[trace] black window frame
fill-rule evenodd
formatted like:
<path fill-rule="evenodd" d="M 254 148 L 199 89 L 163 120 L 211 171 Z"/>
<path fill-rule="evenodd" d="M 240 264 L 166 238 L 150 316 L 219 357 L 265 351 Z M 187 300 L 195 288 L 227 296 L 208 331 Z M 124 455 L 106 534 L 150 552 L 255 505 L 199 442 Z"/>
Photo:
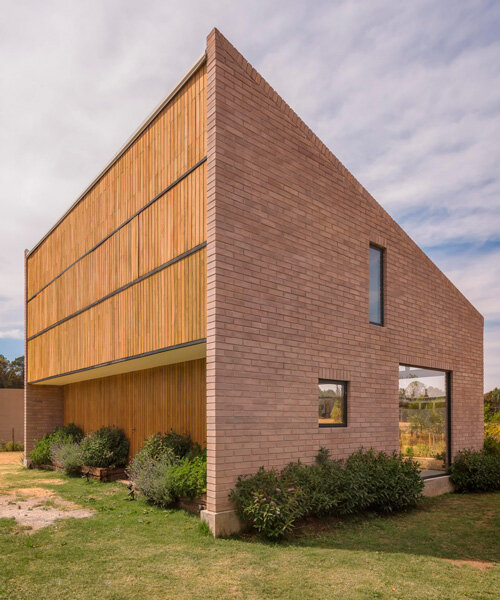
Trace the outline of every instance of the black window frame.
<path fill-rule="evenodd" d="M 384 283 L 385 267 L 385 248 L 373 243 L 369 243 L 369 250 L 372 248 L 380 252 L 380 322 L 376 322 L 371 320 L 370 311 L 370 304 L 369 307 L 369 324 L 374 325 L 381 327 L 385 327 L 385 312 L 384 308 L 385 302 L 385 287 Z M 368 289 L 370 292 L 370 275 L 369 278 L 369 284 Z"/>
<path fill-rule="evenodd" d="M 452 446 L 452 408 L 453 396 L 452 392 L 453 378 L 453 371 L 444 369 L 432 368 L 419 364 L 399 363 L 398 366 L 431 370 L 443 373 L 445 377 L 446 389 L 445 397 L 446 399 L 446 421 L 445 423 L 446 439 L 445 466 L 447 470 L 453 463 Z M 422 477 L 423 480 L 431 479 L 446 476 L 447 473 L 445 469 L 442 473 Z"/>
<path fill-rule="evenodd" d="M 342 385 L 344 391 L 343 395 L 342 408 L 342 423 L 318 423 L 319 428 L 330 428 L 347 427 L 348 423 L 347 415 L 348 403 L 348 382 L 346 381 L 330 379 L 318 378 L 318 393 L 319 391 L 319 385 L 323 383 L 327 383 L 331 384 Z"/>

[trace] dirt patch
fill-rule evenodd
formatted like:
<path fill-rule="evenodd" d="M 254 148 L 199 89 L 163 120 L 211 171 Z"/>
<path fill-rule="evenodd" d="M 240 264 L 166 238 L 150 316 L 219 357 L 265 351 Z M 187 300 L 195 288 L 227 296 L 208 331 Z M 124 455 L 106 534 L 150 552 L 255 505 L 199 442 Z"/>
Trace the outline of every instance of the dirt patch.
<path fill-rule="evenodd" d="M 52 490 L 36 487 L 32 487 L 30 488 L 20 488 L 15 492 L 19 496 L 26 496 L 40 498 L 47 498 L 52 496 L 55 494 Z"/>
<path fill-rule="evenodd" d="M 22 452 L 0 452 L 0 465 L 7 465 L 14 464 L 19 467 L 23 454 Z"/>
<path fill-rule="evenodd" d="M 34 531 L 53 524 L 57 519 L 78 518 L 84 518 L 92 516 L 94 511 L 81 508 L 75 504 L 56 497 L 52 494 L 42 495 L 20 499 L 18 495 L 27 490 L 17 490 L 17 496 L 11 495 L 0 496 L 0 518 L 14 518 L 19 525 L 26 528 L 30 531 Z M 50 498 L 50 501 L 44 503 L 43 498 Z M 32 492 L 41 488 L 31 488 Z"/>
<path fill-rule="evenodd" d="M 460 567 L 465 565 L 473 567 L 483 571 L 493 568 L 496 564 L 490 562 L 478 560 L 465 560 L 443 559 L 447 562 Z"/>

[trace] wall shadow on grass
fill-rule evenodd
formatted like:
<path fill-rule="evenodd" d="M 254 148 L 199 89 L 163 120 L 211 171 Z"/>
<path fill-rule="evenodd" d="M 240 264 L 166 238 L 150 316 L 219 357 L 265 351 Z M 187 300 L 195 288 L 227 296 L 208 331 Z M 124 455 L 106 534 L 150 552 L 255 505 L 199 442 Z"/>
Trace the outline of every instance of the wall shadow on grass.
<path fill-rule="evenodd" d="M 468 560 L 494 562 L 500 563 L 500 493 L 483 494 L 448 494 L 440 497 L 423 499 L 417 508 L 407 513 L 383 516 L 366 514 L 351 517 L 340 520 L 335 518 L 311 519 L 298 523 L 293 535 L 280 543 L 285 546 L 308 547 L 387 553 L 400 553 L 456 560 Z M 256 539 L 248 536 L 247 540 Z"/>

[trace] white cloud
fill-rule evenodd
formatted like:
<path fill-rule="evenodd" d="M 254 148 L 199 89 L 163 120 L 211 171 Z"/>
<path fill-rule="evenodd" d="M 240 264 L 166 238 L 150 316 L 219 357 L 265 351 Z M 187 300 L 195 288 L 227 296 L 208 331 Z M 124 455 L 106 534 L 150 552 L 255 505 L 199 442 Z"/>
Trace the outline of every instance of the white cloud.
<path fill-rule="evenodd" d="M 12 329 L 8 330 L 0 331 L 0 339 L 14 339 L 18 340 L 23 339 L 24 335 L 24 333 L 22 329 Z"/>
<path fill-rule="evenodd" d="M 6 2 L 0 23 L 0 51 L 2 63 L 0 124 L 3 144 L 0 148 L 0 329 L 22 329 L 23 249 L 33 246 L 82 191 L 136 127 L 204 50 L 206 34 L 215 25 L 229 38 L 419 244 L 431 248 L 442 243 L 499 241 L 500 218 L 500 64 L 500 4 L 476 0 L 446 1 L 425 0 L 397 3 L 392 0 L 307 1 L 289 0 L 244 2 L 235 0 L 167 2 L 156 0 L 89 0 L 84 3 L 47 0 L 42 3 Z M 445 270 L 488 319 L 497 319 L 496 298 L 500 297 L 500 277 L 490 256 L 490 275 L 479 258 L 460 253 L 446 258 Z M 498 329 L 492 328 L 487 352 L 498 358 Z M 493 361 L 487 357 L 488 372 Z"/>

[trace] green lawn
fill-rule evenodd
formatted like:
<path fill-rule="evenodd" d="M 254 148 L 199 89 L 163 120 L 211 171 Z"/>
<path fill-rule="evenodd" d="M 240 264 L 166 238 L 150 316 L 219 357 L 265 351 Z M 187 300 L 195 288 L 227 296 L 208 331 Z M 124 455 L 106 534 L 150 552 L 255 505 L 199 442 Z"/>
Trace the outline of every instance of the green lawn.
<path fill-rule="evenodd" d="M 294 599 L 298 600 L 335 598 L 350 599 L 489 599 L 498 598 L 500 587 L 499 509 L 500 494 L 458 496 L 452 495 L 424 500 L 419 509 L 408 514 L 385 518 L 371 516 L 342 522 L 332 520 L 319 524 L 308 524 L 292 539 L 280 544 L 267 544 L 254 537 L 214 540 L 200 524 L 197 518 L 180 511 L 166 511 L 150 507 L 142 501 L 126 501 L 126 487 L 118 483 L 105 484 L 64 477 L 54 473 L 24 470 L 17 466 L 8 469 L 0 466 L 0 492 L 12 492 L 20 488 L 49 488 L 65 499 L 96 511 L 93 517 L 81 520 L 69 519 L 29 535 L 10 520 L 0 519 L 0 598 L 9 600 L 148 599 Z M 64 483 L 55 484 L 54 478 L 63 479 Z M 460 561 L 474 561 L 472 566 Z"/>

